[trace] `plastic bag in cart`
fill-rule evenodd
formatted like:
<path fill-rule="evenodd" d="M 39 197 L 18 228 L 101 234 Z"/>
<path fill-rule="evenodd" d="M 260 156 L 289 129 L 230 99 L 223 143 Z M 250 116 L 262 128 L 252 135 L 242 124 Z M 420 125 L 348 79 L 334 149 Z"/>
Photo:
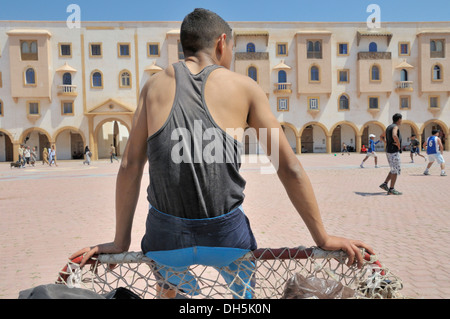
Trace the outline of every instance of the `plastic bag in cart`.
<path fill-rule="evenodd" d="M 318 278 L 313 276 L 306 278 L 299 273 L 298 273 L 287 281 L 282 299 L 342 299 L 353 298 L 357 295 L 354 290 L 345 286 L 341 283 L 331 279 L 326 279 Z"/>

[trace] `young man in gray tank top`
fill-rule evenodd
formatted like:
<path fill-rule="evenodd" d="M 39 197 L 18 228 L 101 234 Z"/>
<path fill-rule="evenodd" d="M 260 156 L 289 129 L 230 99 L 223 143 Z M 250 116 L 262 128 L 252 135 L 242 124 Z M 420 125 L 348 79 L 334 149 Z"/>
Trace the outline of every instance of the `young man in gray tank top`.
<path fill-rule="evenodd" d="M 169 148 L 163 144 L 168 138 L 160 137 L 182 128 L 190 136 L 196 136 L 195 123 L 200 119 L 203 124 L 202 129 L 214 128 L 218 130 L 223 141 L 238 147 L 246 127 L 254 128 L 258 132 L 267 131 L 267 136 L 260 140 L 273 163 L 291 201 L 308 228 L 317 246 L 325 250 L 343 250 L 349 255 L 348 264 L 356 261 L 361 268 L 363 261 L 360 248 L 364 248 L 370 253 L 374 253 L 371 247 L 360 241 L 329 235 L 325 229 L 311 183 L 285 136 L 279 122 L 273 114 L 265 93 L 257 83 L 247 76 L 230 71 L 233 52 L 232 30 L 225 21 L 213 12 L 197 8 L 185 18 L 181 27 L 180 37 L 186 61 L 168 67 L 150 78 L 143 88 L 117 179 L 116 190 L 116 232 L 114 241 L 85 248 L 72 255 L 72 258 L 85 254 L 81 266 L 95 254 L 115 254 L 128 251 L 131 242 L 132 224 L 139 193 L 144 166 L 149 162 L 151 184 L 148 191 L 148 198 L 151 205 L 150 213 L 153 217 L 147 220 L 147 233 L 149 240 L 145 240 L 148 250 L 163 249 L 171 234 L 187 224 L 195 224 L 199 222 L 220 221 L 213 227 L 221 227 L 221 219 L 229 218 L 233 221 L 236 215 L 242 222 L 242 230 L 251 238 L 251 230 L 247 225 L 240 208 L 245 181 L 239 175 L 238 152 L 231 156 L 229 166 L 222 163 L 205 164 L 201 161 L 188 162 L 171 159 L 170 170 L 165 169 L 163 174 L 157 170 L 167 164 Z M 167 218 L 176 222 L 168 232 L 165 238 L 152 237 L 152 223 L 164 223 Z M 226 135 L 228 131 L 236 132 L 234 136 Z M 218 172 L 221 179 L 213 177 Z M 224 180 L 226 187 L 219 185 Z M 192 152 L 195 159 L 195 145 Z M 195 237 L 201 234 L 191 233 Z"/>

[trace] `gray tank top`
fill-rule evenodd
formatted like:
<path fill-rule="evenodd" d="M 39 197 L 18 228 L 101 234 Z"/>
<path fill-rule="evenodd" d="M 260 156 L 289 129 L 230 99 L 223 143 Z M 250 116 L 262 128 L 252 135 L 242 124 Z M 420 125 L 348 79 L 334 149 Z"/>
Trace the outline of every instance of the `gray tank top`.
<path fill-rule="evenodd" d="M 204 97 L 205 84 L 211 72 L 220 67 L 216 65 L 208 66 L 194 76 L 183 61 L 174 64 L 176 87 L 175 99 L 169 116 L 164 125 L 147 140 L 147 154 L 149 162 L 150 183 L 147 191 L 150 204 L 159 211 L 177 217 L 191 219 L 201 219 L 217 217 L 232 211 L 243 203 L 245 182 L 239 172 L 243 147 L 241 143 L 237 141 L 218 126 L 213 119 L 207 108 Z"/>

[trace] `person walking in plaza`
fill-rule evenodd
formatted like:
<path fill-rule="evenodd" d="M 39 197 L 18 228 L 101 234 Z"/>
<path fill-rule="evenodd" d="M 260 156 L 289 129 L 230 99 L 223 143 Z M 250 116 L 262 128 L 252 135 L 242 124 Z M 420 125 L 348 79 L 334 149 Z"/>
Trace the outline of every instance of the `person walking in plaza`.
<path fill-rule="evenodd" d="M 340 155 L 344 155 L 344 153 L 347 153 L 349 156 L 350 154 L 348 150 L 348 146 L 344 143 L 342 145 L 342 154 Z"/>
<path fill-rule="evenodd" d="M 24 150 L 24 155 L 26 164 L 29 166 L 30 164 L 30 160 L 31 154 L 30 147 L 28 146 L 26 146 Z"/>
<path fill-rule="evenodd" d="M 401 159 L 400 154 L 402 153 L 401 146 L 402 142 L 402 138 L 399 127 L 402 122 L 402 114 L 396 113 L 393 117 L 393 123 L 387 127 L 386 131 L 382 133 L 380 137 L 386 145 L 386 154 L 388 162 L 390 167 L 390 171 L 386 178 L 384 183 L 379 186 L 384 190 L 387 191 L 387 195 L 401 195 L 403 194 L 395 189 L 395 185 L 398 177 L 401 173 Z M 390 183 L 390 187 L 388 187 L 389 181 Z"/>
<path fill-rule="evenodd" d="M 43 148 L 42 159 L 42 164 L 45 165 L 45 164 L 49 165 L 49 155 L 48 148 L 46 147 Z"/>
<path fill-rule="evenodd" d="M 32 166 L 34 167 L 37 160 L 37 151 L 36 147 L 32 147 L 34 148 L 31 148 L 30 155 L 31 153 L 30 161 Z"/>
<path fill-rule="evenodd" d="M 52 164 L 55 164 L 55 166 L 58 166 L 56 162 L 56 151 L 54 143 L 51 147 L 50 152 L 50 166 L 52 166 Z"/>
<path fill-rule="evenodd" d="M 118 163 L 119 161 L 119 160 L 116 156 L 116 149 L 114 145 L 112 144 L 111 143 L 110 153 L 110 157 L 111 163 L 113 163 L 113 159 L 115 159 Z"/>
<path fill-rule="evenodd" d="M 90 150 L 88 145 L 87 144 L 84 151 L 85 159 L 83 163 L 83 165 L 88 164 L 86 165 L 90 165 L 91 161 L 91 158 L 92 154 Z"/>
<path fill-rule="evenodd" d="M 52 152 L 51 147 L 48 147 L 48 156 L 49 166 L 51 166 L 53 160 L 52 157 Z"/>
<path fill-rule="evenodd" d="M 410 151 L 411 163 L 414 163 L 414 155 L 417 156 L 423 157 L 425 161 L 427 161 L 426 157 L 420 154 L 420 146 L 415 134 L 412 134 L 411 138 L 410 139 Z"/>
<path fill-rule="evenodd" d="M 81 267 L 95 254 L 116 254 L 126 252 L 130 248 L 133 221 L 139 196 L 144 167 L 148 166 L 150 176 L 147 197 L 150 205 L 147 217 L 146 231 L 141 241 L 142 252 L 157 263 L 166 264 L 160 257 L 169 259 L 178 257 L 181 250 L 189 254 L 184 260 L 213 260 L 215 267 L 225 266 L 257 247 L 250 223 L 243 211 L 245 180 L 240 173 L 240 158 L 243 148 L 241 141 L 245 128 L 249 127 L 268 135 L 260 140 L 276 171 L 293 205 L 305 224 L 317 246 L 325 250 L 342 250 L 348 254 L 348 265 L 357 260 L 358 267 L 362 267 L 363 259 L 360 248 L 365 248 L 372 255 L 373 249 L 362 241 L 329 235 L 324 226 L 311 182 L 291 147 L 277 119 L 273 114 L 266 94 L 256 82 L 247 76 L 230 71 L 234 43 L 230 26 L 215 13 L 204 9 L 196 9 L 182 21 L 180 37 L 185 59 L 167 67 L 164 71 L 152 76 L 143 87 L 131 130 L 118 173 L 116 187 L 116 225 L 114 241 L 83 248 L 73 254 L 70 258 L 82 256 Z M 227 159 L 208 162 L 203 155 L 198 162 L 194 158 L 203 154 L 209 144 L 202 140 L 203 132 L 194 135 L 194 122 L 201 122 L 200 129 L 216 132 L 217 145 L 226 145 Z M 180 145 L 179 137 L 186 138 L 185 145 L 198 145 L 181 155 L 177 150 Z M 173 291 L 157 285 L 163 296 L 175 297 Z M 173 139 L 174 131 L 187 133 Z M 225 130 L 235 132 L 228 135 Z M 167 266 L 174 266 L 168 261 Z"/>
<path fill-rule="evenodd" d="M 423 174 L 426 175 L 430 175 L 429 170 L 436 160 L 439 165 L 440 163 L 441 172 L 440 176 L 447 176 L 445 170 L 445 161 L 443 157 L 443 150 L 444 152 L 443 144 L 439 136 L 439 130 L 432 130 L 432 134 L 423 145 L 424 149 L 426 149 L 427 153 L 429 157 L 429 162 Z"/>
<path fill-rule="evenodd" d="M 22 168 L 25 167 L 24 149 L 24 148 L 23 144 L 22 146 L 21 144 L 18 149 L 19 158 L 19 162 Z"/>
<path fill-rule="evenodd" d="M 369 148 L 368 148 L 366 156 L 363 160 L 360 166 L 362 168 L 364 168 L 364 164 L 369 157 L 373 157 L 375 162 L 375 168 L 378 168 L 378 159 L 377 155 L 375 151 L 375 145 L 377 145 L 380 141 L 379 139 L 376 143 L 374 140 L 376 136 L 374 134 L 370 134 L 369 138 Z"/>

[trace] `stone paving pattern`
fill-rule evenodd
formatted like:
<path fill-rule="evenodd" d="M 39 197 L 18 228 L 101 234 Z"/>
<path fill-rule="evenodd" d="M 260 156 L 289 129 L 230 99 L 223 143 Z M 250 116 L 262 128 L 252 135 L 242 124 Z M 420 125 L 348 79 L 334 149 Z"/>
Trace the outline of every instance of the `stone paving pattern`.
<path fill-rule="evenodd" d="M 362 240 L 373 247 L 380 261 L 404 282 L 402 294 L 409 297 L 424 299 L 447 299 L 450 294 L 450 278 L 447 268 L 450 251 L 449 243 L 450 221 L 450 176 L 440 177 L 438 165 L 432 167 L 430 177 L 422 174 L 426 164 L 422 158 L 416 157 L 415 163 L 410 163 L 409 152 L 402 153 L 402 173 L 397 182 L 397 189 L 405 194 L 401 196 L 388 196 L 379 187 L 389 170 L 385 154 L 379 153 L 379 168 L 374 168 L 373 158 L 368 160 L 364 169 L 358 167 L 365 155 L 303 154 L 299 158 L 312 182 L 326 228 L 330 234 Z M 100 160 L 87 167 L 79 161 L 61 161 L 58 167 L 48 167 L 41 164 L 23 169 L 11 169 L 8 163 L 0 163 L 0 253 L 2 260 L 0 267 L 0 299 L 16 299 L 20 291 L 44 284 L 54 283 L 60 270 L 70 254 L 86 246 L 110 241 L 114 238 L 115 220 L 115 181 L 119 166 L 117 162 L 111 163 L 107 160 Z M 250 221 L 260 248 L 279 247 L 314 246 L 311 236 L 290 202 L 276 174 L 261 174 L 260 167 L 266 165 L 258 163 L 254 156 L 245 156 L 241 174 L 247 179 L 246 198 L 243 207 Z M 142 180 L 141 194 L 135 217 L 131 250 L 139 251 L 147 212 L 146 189 L 150 177 L 146 173 Z M 450 163 L 450 153 L 446 152 L 443 157 Z"/>

